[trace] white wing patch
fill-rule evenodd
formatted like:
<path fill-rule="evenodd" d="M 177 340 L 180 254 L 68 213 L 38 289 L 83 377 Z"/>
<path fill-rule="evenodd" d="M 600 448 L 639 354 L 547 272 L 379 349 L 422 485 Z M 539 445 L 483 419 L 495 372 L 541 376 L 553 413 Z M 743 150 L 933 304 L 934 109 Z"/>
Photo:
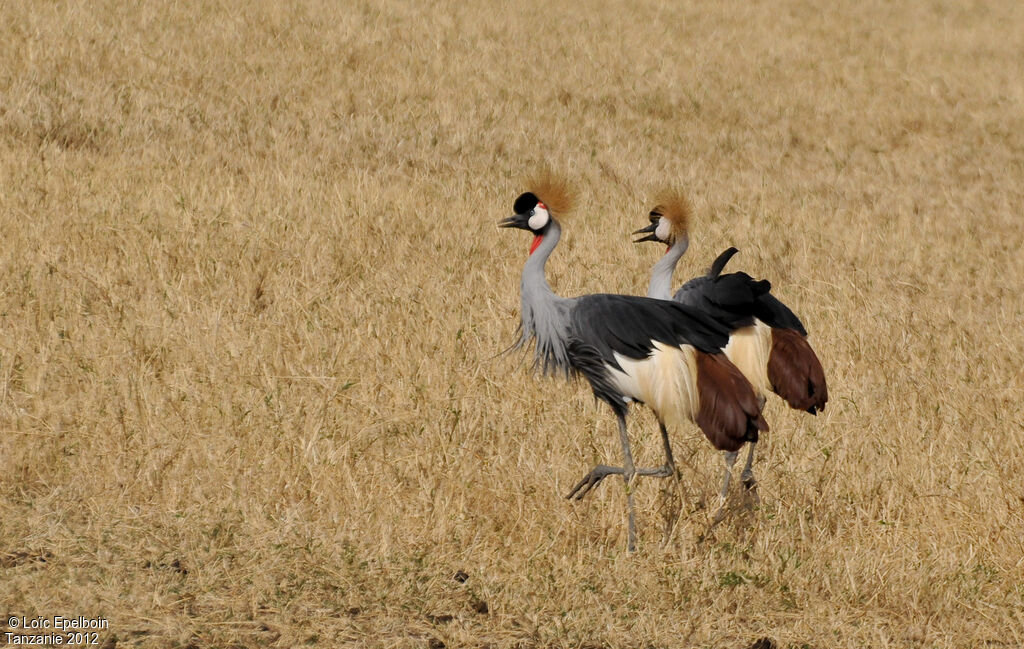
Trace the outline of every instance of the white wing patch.
<path fill-rule="evenodd" d="M 653 341 L 654 349 L 646 359 L 639 360 L 626 357 L 616 353 L 615 358 L 622 371 L 606 365 L 612 383 L 627 397 L 636 401 L 642 401 L 652 409 L 660 420 L 668 427 L 678 427 L 694 420 L 698 407 L 698 396 L 696 384 L 696 362 L 693 346 L 685 345 L 679 348 Z"/>
<path fill-rule="evenodd" d="M 752 385 L 759 396 L 765 396 L 770 387 L 767 375 L 767 367 L 771 346 L 771 327 L 756 318 L 754 325 L 736 330 L 731 334 L 729 342 L 724 349 L 724 353 L 743 374 Z"/>

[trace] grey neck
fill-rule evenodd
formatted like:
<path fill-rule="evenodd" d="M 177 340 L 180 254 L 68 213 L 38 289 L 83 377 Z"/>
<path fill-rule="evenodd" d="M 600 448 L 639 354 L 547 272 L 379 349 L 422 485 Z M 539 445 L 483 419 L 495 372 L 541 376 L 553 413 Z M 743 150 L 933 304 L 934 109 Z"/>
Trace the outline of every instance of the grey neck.
<path fill-rule="evenodd" d="M 679 260 L 685 253 L 689 245 L 688 237 L 680 237 L 668 250 L 665 255 L 653 266 L 647 296 L 655 299 L 670 300 L 672 296 L 672 276 Z"/>
<path fill-rule="evenodd" d="M 571 300 L 557 296 L 548 285 L 545 274 L 545 264 L 560 238 L 561 228 L 557 221 L 552 219 L 539 245 L 526 262 L 521 279 L 521 310 L 520 339 L 516 346 L 521 347 L 527 344 L 531 338 L 536 338 L 535 361 L 542 365 L 545 373 L 561 370 L 566 372 L 570 369 L 566 347 L 568 338 L 569 310 Z"/>

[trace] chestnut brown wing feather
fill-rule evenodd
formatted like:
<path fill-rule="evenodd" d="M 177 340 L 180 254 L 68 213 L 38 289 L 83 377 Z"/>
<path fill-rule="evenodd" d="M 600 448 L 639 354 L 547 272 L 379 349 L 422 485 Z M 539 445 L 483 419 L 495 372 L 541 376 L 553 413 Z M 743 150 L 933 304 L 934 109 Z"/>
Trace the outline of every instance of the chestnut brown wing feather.
<path fill-rule="evenodd" d="M 776 328 L 772 330 L 772 341 L 767 370 L 768 378 L 773 390 L 793 408 L 814 414 L 818 411 L 824 410 L 828 397 L 827 384 L 822 366 L 817 356 L 803 335 L 794 329 Z"/>
<path fill-rule="evenodd" d="M 768 431 L 769 427 L 761 412 L 761 407 L 752 387 L 736 366 L 723 355 L 696 352 L 698 402 L 698 410 L 695 421 L 716 449 L 732 452 L 737 450 L 746 442 L 757 442 L 760 431 Z"/>

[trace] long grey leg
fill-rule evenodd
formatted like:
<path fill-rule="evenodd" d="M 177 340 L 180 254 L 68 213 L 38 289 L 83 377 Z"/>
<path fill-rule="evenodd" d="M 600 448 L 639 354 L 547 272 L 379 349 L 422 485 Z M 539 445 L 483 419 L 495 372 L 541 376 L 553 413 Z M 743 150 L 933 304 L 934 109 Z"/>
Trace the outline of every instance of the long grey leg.
<path fill-rule="evenodd" d="M 714 518 L 714 524 L 718 523 L 724 518 L 725 512 L 725 506 L 732 470 L 738 455 L 738 451 L 724 453 L 724 458 L 726 467 L 722 490 L 720 493 L 720 503 L 719 508 Z"/>
<path fill-rule="evenodd" d="M 756 442 L 750 442 L 747 457 L 741 476 L 741 481 L 747 492 L 751 493 L 755 501 L 759 501 L 759 497 L 757 493 L 757 484 L 752 471 L 752 465 L 755 453 Z"/>
<path fill-rule="evenodd" d="M 597 465 L 577 483 L 565 498 L 579 500 L 584 497 L 605 478 L 611 475 L 625 475 L 625 468 L 606 465 Z M 653 468 L 634 468 L 635 475 L 649 477 L 676 477 L 678 482 L 678 477 L 666 429 L 663 424 L 660 424 L 661 435 L 666 456 L 666 464 L 661 467 Z"/>
<path fill-rule="evenodd" d="M 759 504 L 760 500 L 757 491 L 757 484 L 752 471 L 752 464 L 754 460 L 757 442 L 750 442 L 747 456 L 744 467 L 741 473 L 741 480 L 746 492 L 752 495 L 755 504 Z M 763 410 L 766 403 L 766 396 L 760 393 L 759 398 L 759 408 Z"/>
<path fill-rule="evenodd" d="M 672 477 L 676 491 L 667 490 L 662 493 L 666 496 L 665 523 L 663 537 L 663 543 L 667 544 L 671 538 L 672 532 L 679 517 L 681 509 L 681 505 L 677 501 L 674 507 L 671 501 L 672 494 L 677 493 L 681 485 L 680 476 L 675 464 L 671 448 L 667 431 L 663 423 L 659 421 L 659 425 L 666 458 L 665 471 Z"/>
<path fill-rule="evenodd" d="M 668 475 L 672 475 L 678 477 L 670 444 L 667 431 L 664 425 L 659 422 L 660 430 L 666 457 L 666 463 L 665 467 Z"/>
<path fill-rule="evenodd" d="M 618 415 L 619 432 L 624 456 L 623 478 L 626 491 L 628 514 L 628 551 L 634 552 L 636 536 L 635 527 L 635 511 L 632 484 L 635 473 L 635 469 L 629 442 L 625 419 L 622 415 Z"/>

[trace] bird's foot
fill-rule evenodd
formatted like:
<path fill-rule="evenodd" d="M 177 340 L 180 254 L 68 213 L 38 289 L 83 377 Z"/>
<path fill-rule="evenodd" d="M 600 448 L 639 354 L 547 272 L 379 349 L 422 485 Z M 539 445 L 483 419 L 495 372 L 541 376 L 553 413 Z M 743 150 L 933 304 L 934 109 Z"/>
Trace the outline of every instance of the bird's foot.
<path fill-rule="evenodd" d="M 611 475 L 624 475 L 625 471 L 623 467 L 617 467 L 606 465 L 597 465 L 577 483 L 565 498 L 570 499 L 581 500 L 595 487 L 601 483 L 605 478 Z M 638 468 L 634 470 L 635 475 L 649 477 L 668 477 L 674 474 L 671 467 L 666 465 L 658 468 Z"/>
<path fill-rule="evenodd" d="M 675 474 L 672 467 L 665 465 L 664 466 L 653 468 L 640 468 L 636 469 L 636 474 L 641 476 L 652 477 L 669 477 Z"/>
<path fill-rule="evenodd" d="M 605 465 L 597 465 L 589 472 L 575 485 L 566 498 L 580 500 L 595 487 L 610 475 L 623 475 L 625 471 L 623 467 L 616 467 Z"/>

